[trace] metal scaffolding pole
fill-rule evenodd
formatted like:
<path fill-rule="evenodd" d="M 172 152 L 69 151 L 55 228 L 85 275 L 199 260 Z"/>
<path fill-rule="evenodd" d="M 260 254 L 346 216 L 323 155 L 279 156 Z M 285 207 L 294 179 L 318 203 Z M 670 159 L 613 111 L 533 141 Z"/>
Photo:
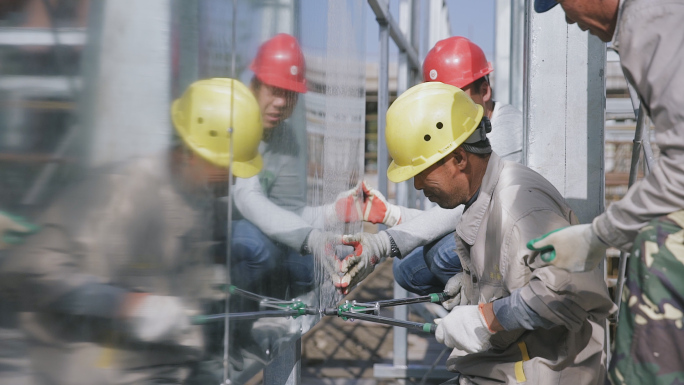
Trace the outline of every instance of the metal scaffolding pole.
<path fill-rule="evenodd" d="M 393 367 L 406 367 L 408 364 L 408 329 L 401 327 L 393 326 Z M 397 76 L 397 96 L 402 94 L 409 86 L 410 76 L 412 68 L 408 66 L 407 53 L 402 50 L 399 55 L 398 71 Z M 399 27 L 402 33 L 411 36 L 411 16 L 410 11 L 413 1 L 407 0 L 400 0 L 399 9 Z M 413 186 L 409 186 L 408 182 L 403 182 L 396 185 L 396 190 L 397 204 L 404 206 L 408 206 L 408 190 Z M 393 308 L 394 318 L 401 321 L 408 321 L 408 307 L 402 306 Z M 402 298 L 407 296 L 409 293 L 394 280 L 393 287 L 394 298 Z M 378 172 L 383 172 L 385 168 L 379 169 Z M 400 384 L 405 380 L 399 380 Z"/>
<path fill-rule="evenodd" d="M 387 179 L 385 171 L 388 167 L 388 153 L 385 139 L 386 117 L 386 112 L 389 106 L 389 91 L 388 87 L 389 69 L 389 32 L 390 28 L 387 20 L 378 18 L 379 28 L 380 50 L 380 61 L 378 77 L 379 81 L 378 90 L 378 94 L 377 117 L 378 121 L 377 134 L 377 158 L 378 180 L 378 189 L 383 195 L 387 196 Z"/>
<path fill-rule="evenodd" d="M 494 63 L 495 71 L 493 74 L 494 82 L 494 99 L 501 103 L 510 104 L 511 66 L 511 0 L 496 0 L 495 47 Z"/>
<path fill-rule="evenodd" d="M 388 4 L 386 0 L 368 0 L 368 3 L 376 16 L 376 19 L 381 28 L 383 24 L 387 24 L 389 36 L 393 39 L 399 50 L 405 52 L 411 67 L 421 69 L 421 64 L 416 49 L 411 45 L 399 26 L 390 13 Z M 381 31 L 381 38 L 382 36 L 382 29 Z"/>
<path fill-rule="evenodd" d="M 533 1 L 528 0 L 526 16 L 525 85 L 524 122 L 525 142 L 524 155 L 528 166 L 545 177 L 561 192 L 575 212 L 581 223 L 587 223 L 604 211 L 604 170 L 603 166 L 605 109 L 605 85 L 604 72 L 606 57 L 606 44 L 573 25 L 566 25 L 563 12 L 560 6 L 540 16 L 533 11 Z"/>
<path fill-rule="evenodd" d="M 509 95 L 508 99 L 510 104 L 520 110 L 523 110 L 524 54 L 526 52 L 524 35 L 526 22 L 525 15 L 525 0 L 512 0 L 510 7 L 510 40 Z"/>
<path fill-rule="evenodd" d="M 388 3 L 381 0 L 367 0 L 376 17 L 379 27 L 380 51 L 380 61 L 378 77 L 378 141 L 377 146 L 378 190 L 385 195 L 387 195 L 387 179 L 384 171 L 388 166 L 388 154 L 385 140 L 386 112 L 389 106 L 389 38 L 391 37 L 402 53 L 404 54 L 411 69 L 419 70 L 421 68 L 416 49 L 411 45 L 399 26 L 390 13 Z"/>

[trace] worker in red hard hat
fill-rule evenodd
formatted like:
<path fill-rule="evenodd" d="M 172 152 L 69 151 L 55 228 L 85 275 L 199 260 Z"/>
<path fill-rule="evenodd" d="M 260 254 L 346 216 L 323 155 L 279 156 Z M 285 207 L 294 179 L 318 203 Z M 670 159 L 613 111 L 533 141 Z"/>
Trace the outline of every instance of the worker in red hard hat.
<path fill-rule="evenodd" d="M 298 100 L 298 94 L 307 92 L 305 73 L 306 69 L 304 56 L 297 41 L 293 36 L 286 34 L 278 34 L 260 47 L 256 56 L 249 67 L 254 73 L 254 77 L 251 83 L 251 87 L 260 105 L 264 127 L 267 131 L 276 127 L 286 119 L 290 117 Z"/>
<path fill-rule="evenodd" d="M 364 219 L 376 223 L 382 223 L 392 228 L 378 234 L 367 234 L 367 239 L 393 243 L 395 247 L 388 247 L 380 259 L 392 256 L 397 257 L 393 263 L 394 276 L 397 282 L 408 291 L 422 295 L 444 291 L 446 286 L 451 292 L 457 283 L 448 284 L 449 280 L 461 273 L 462 269 L 456 250 L 454 231 L 463 210 L 463 205 L 453 209 L 432 208 L 426 211 L 410 209 L 389 203 L 382 194 L 366 185 Z M 488 77 L 493 71 L 493 67 L 480 47 L 465 37 L 455 36 L 437 42 L 427 55 L 423 64 L 423 81 L 428 82 L 441 82 L 458 87 L 477 104 L 483 107 L 484 115 L 491 123 L 491 133 L 487 134 L 492 147 L 505 160 L 522 162 L 522 113 L 513 106 L 493 101 L 493 92 Z M 357 269 L 356 275 L 352 272 L 344 276 L 342 285 L 346 285 L 350 288 L 364 278 L 363 269 Z M 364 271 L 372 271 L 370 264 Z"/>
<path fill-rule="evenodd" d="M 314 229 L 322 229 L 325 223 L 351 221 L 351 216 L 360 211 L 360 192 L 354 189 L 341 193 L 334 203 L 318 207 L 307 207 L 307 170 L 296 137 L 295 129 L 289 120 L 296 106 L 300 94 L 307 92 L 306 67 L 304 55 L 297 39 L 290 35 L 281 33 L 263 43 L 249 67 L 255 73 L 249 85 L 261 110 L 264 132 L 259 151 L 263 159 L 263 169 L 257 176 L 236 182 L 232 197 L 238 212 L 233 219 L 231 243 L 231 278 L 235 286 L 252 292 L 288 300 L 310 292 L 314 287 L 314 250 L 325 250 L 325 244 L 341 243 L 341 236 Z M 240 358 L 265 357 L 264 342 L 256 343 L 252 334 L 252 321 L 231 322 L 231 362 L 236 369 L 241 369 Z M 258 311 L 258 302 L 237 300 L 231 302 L 232 312 Z"/>

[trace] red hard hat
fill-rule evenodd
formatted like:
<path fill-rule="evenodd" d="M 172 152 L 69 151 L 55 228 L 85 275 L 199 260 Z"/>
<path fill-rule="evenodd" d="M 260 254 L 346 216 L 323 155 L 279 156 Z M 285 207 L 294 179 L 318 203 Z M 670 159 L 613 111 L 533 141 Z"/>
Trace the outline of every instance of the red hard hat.
<path fill-rule="evenodd" d="M 261 82 L 276 87 L 304 94 L 307 90 L 305 75 L 306 70 L 304 56 L 300 47 L 296 39 L 292 36 L 287 34 L 282 33 L 275 36 L 261 45 L 256 56 L 250 65 L 250 68 Z"/>
<path fill-rule="evenodd" d="M 455 36 L 440 41 L 430 50 L 425 59 L 423 66 L 423 82 L 437 81 L 452 85 L 457 87 L 462 88 L 493 71 L 492 64 L 487 61 L 484 53 L 481 48 L 465 37 Z"/>

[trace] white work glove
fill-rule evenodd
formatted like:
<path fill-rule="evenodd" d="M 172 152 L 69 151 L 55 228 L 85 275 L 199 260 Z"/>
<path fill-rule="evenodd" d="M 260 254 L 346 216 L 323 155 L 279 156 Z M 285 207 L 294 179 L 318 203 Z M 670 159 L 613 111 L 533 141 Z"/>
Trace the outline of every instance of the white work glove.
<path fill-rule="evenodd" d="M 401 220 L 401 213 L 400 206 L 389 203 L 385 197 L 377 190 L 371 187 L 364 181 L 362 184 L 364 202 L 363 211 L 363 221 L 370 222 L 375 224 L 382 223 L 389 227 L 399 224 Z"/>
<path fill-rule="evenodd" d="M 0 211 L 0 250 L 5 249 L 13 244 L 21 243 L 21 237 L 16 235 L 11 234 L 11 232 L 23 234 L 29 234 L 37 231 L 38 227 L 27 222 L 21 218 L 12 215 L 2 211 Z"/>
<path fill-rule="evenodd" d="M 450 298 L 442 303 L 442 306 L 447 310 L 451 310 L 455 307 L 460 305 L 464 303 L 466 299 L 461 292 L 463 280 L 465 279 L 465 274 L 461 272 L 455 275 L 449 279 L 445 287 L 444 291 Z"/>
<path fill-rule="evenodd" d="M 337 289 L 344 294 L 348 294 L 352 288 L 363 280 L 374 270 L 375 266 L 390 256 L 391 250 L 389 235 L 383 231 L 377 234 L 365 233 L 358 233 L 354 235 L 347 235 L 343 236 L 343 244 L 354 247 L 354 252 L 344 257 L 341 263 L 341 270 L 344 274 L 341 279 Z"/>
<path fill-rule="evenodd" d="M 152 295 L 150 294 L 141 299 L 131 311 L 127 320 L 132 334 L 138 339 L 145 342 L 179 342 L 181 336 L 189 331 L 191 327 L 189 316 L 179 297 Z"/>
<path fill-rule="evenodd" d="M 600 240 L 593 230 L 592 224 L 582 224 L 567 227 L 552 231 L 539 238 L 529 241 L 527 247 L 531 250 L 540 251 L 542 261 L 571 272 L 580 272 L 593 270 L 605 257 L 606 250 L 608 246 Z"/>
<path fill-rule="evenodd" d="M 363 193 L 360 182 L 356 187 L 341 193 L 337 197 L 334 203 L 330 204 L 324 206 L 324 214 L 326 223 L 331 224 L 342 222 L 343 223 L 348 223 L 362 220 L 363 216 L 364 200 Z"/>
<path fill-rule="evenodd" d="M 336 287 L 340 284 L 342 275 L 342 262 L 336 257 L 335 248 L 342 244 L 342 236 L 334 233 L 313 229 L 308 235 L 302 254 L 313 254 L 316 259 L 320 262 L 324 269 L 330 276 L 330 278 Z"/>
<path fill-rule="evenodd" d="M 448 347 L 460 350 L 468 354 L 483 352 L 487 350 L 491 347 L 490 339 L 493 334 L 490 330 L 478 305 L 456 306 L 447 316 L 442 319 L 434 319 L 437 326 L 435 333 L 437 341 L 444 344 Z"/>

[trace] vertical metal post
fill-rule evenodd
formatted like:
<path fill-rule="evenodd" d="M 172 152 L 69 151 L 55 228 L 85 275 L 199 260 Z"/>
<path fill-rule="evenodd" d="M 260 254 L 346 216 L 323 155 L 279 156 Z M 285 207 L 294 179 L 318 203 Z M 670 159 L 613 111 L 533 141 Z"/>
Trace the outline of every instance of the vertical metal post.
<path fill-rule="evenodd" d="M 408 363 L 408 329 L 394 326 L 393 329 L 393 366 L 398 367 L 407 367 Z M 413 1 L 407 0 L 400 0 L 399 9 L 399 25 L 401 32 L 408 37 L 409 42 L 412 38 L 411 11 Z M 399 63 L 397 85 L 397 96 L 401 95 L 409 86 L 410 76 L 413 72 L 407 64 L 406 54 L 402 52 L 399 57 Z M 414 188 L 410 186 L 408 181 L 397 184 L 397 203 L 406 206 L 408 202 L 407 190 Z M 394 317 L 399 320 L 408 320 L 408 306 L 398 306 L 393 309 Z M 395 281 L 393 282 L 393 292 L 394 298 L 404 298 L 408 296 L 408 292 Z M 403 201 L 399 203 L 400 193 L 403 193 Z M 405 380 L 399 379 L 397 383 L 401 384 L 405 383 Z"/>
<path fill-rule="evenodd" d="M 378 90 L 378 108 L 377 113 L 378 117 L 377 138 L 377 158 L 378 180 L 378 190 L 387 197 L 387 180 L 386 171 L 388 167 L 388 153 L 385 139 L 386 117 L 386 113 L 389 106 L 389 91 L 388 87 L 389 69 L 389 44 L 390 34 L 388 22 L 377 18 L 379 26 L 380 52 L 380 61 L 378 77 L 379 81 Z M 388 5 L 385 1 L 381 6 L 388 7 Z"/>
<path fill-rule="evenodd" d="M 171 3 L 164 0 L 138 1 L 130 0 L 104 1 L 100 46 L 98 51 L 96 79 L 90 79 L 96 85 L 94 101 L 89 103 L 92 108 L 88 121 L 90 158 L 88 166 L 97 167 L 168 149 L 170 136 L 165 134 L 171 125 L 168 102 L 171 98 L 171 60 L 170 47 Z M 140 130 L 140 126 L 153 128 L 148 130 Z M 133 137 L 137 138 L 134 143 L 129 140 Z M 121 58 L 135 58 L 130 60 L 121 60 Z"/>
<path fill-rule="evenodd" d="M 397 96 L 401 95 L 408 87 L 410 77 L 412 72 L 408 64 L 406 52 L 402 50 L 399 54 L 398 59 L 397 84 Z M 410 0 L 400 0 L 399 5 L 399 25 L 402 33 L 410 36 L 411 29 L 410 22 Z M 396 184 L 395 188 L 396 194 L 396 203 L 401 206 L 408 206 L 408 193 L 409 187 L 407 182 L 401 182 Z"/>
<path fill-rule="evenodd" d="M 524 36 L 526 23 L 525 14 L 525 0 L 512 0 L 510 11 L 510 71 L 509 78 L 510 82 L 509 91 L 509 103 L 521 111 L 523 107 L 523 78 L 524 66 L 525 40 Z"/>
<path fill-rule="evenodd" d="M 301 382 L 301 337 L 293 341 L 285 347 L 269 365 L 264 368 L 264 372 L 263 383 L 271 385 L 299 385 Z"/>
<path fill-rule="evenodd" d="M 528 166 L 547 178 L 564 196 L 582 223 L 587 223 L 604 210 L 604 172 L 603 168 L 605 101 L 605 84 L 604 73 L 606 53 L 605 43 L 572 25 L 566 25 L 561 7 L 540 15 L 533 12 L 533 1 L 528 0 L 527 7 L 525 74 L 525 98 L 524 111 L 526 138 L 525 156 Z"/>
<path fill-rule="evenodd" d="M 411 31 L 410 38 L 411 44 L 419 55 L 420 57 L 420 47 L 421 13 L 421 6 L 423 2 L 419 0 L 411 0 L 411 4 L 412 8 L 411 13 Z M 413 188 L 413 179 L 406 182 L 408 185 L 408 207 L 417 208 L 417 203 L 418 191 Z M 422 81 L 422 68 L 418 68 L 412 71 L 412 76 L 410 80 L 411 84 L 416 84 Z"/>
<path fill-rule="evenodd" d="M 398 327 L 393 327 L 393 350 L 394 354 L 393 359 L 393 366 L 407 368 L 408 364 L 408 331 L 406 328 Z M 408 320 L 408 306 L 398 306 L 394 308 L 394 318 L 401 320 Z M 394 298 L 404 298 L 408 296 L 408 292 L 395 281 L 393 282 Z M 404 381 L 400 379 L 400 383 L 404 383 Z"/>
<path fill-rule="evenodd" d="M 510 104 L 511 50 L 511 0 L 496 0 L 495 49 L 495 58 L 494 62 L 495 70 L 493 74 L 494 82 L 494 99 L 501 103 Z"/>

